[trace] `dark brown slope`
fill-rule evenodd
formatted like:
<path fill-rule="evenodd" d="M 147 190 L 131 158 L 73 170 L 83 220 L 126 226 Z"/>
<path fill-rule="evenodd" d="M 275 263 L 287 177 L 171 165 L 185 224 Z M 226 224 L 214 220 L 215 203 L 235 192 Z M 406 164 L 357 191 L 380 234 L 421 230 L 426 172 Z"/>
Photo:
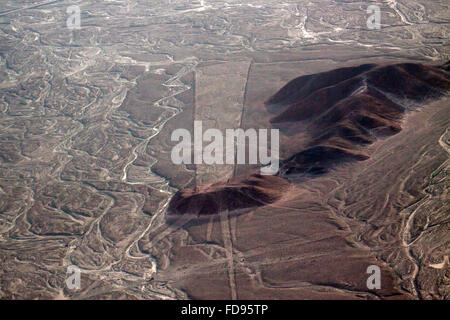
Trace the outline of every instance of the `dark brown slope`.
<path fill-rule="evenodd" d="M 353 67 L 341 68 L 326 72 L 310 75 L 302 76 L 291 81 L 267 101 L 268 105 L 281 104 L 283 105 L 297 102 L 314 92 L 320 89 L 334 85 L 354 77 L 374 68 L 376 64 L 365 64 L 357 67 Z"/>
<path fill-rule="evenodd" d="M 304 147 L 289 142 L 279 147 L 283 150 L 288 150 L 289 157 L 280 163 L 280 171 L 276 177 L 256 174 L 236 177 L 231 181 L 221 182 L 208 186 L 181 191 L 176 194 L 169 205 L 168 216 L 191 214 L 198 216 L 210 216 L 226 210 L 230 212 L 261 206 L 278 201 L 289 186 L 287 178 L 294 177 L 311 178 L 325 173 L 335 166 L 347 162 L 365 160 L 369 158 L 365 147 L 381 137 L 394 135 L 401 130 L 401 121 L 405 112 L 447 93 L 450 87 L 450 75 L 447 69 L 448 64 L 438 67 L 419 64 L 404 63 L 395 65 L 381 66 L 367 64 L 351 68 L 344 68 L 294 79 L 268 100 L 267 106 L 271 113 L 280 110 L 270 118 L 271 127 L 280 128 L 281 134 L 292 135 L 299 128 L 307 128 L 310 140 Z"/>
<path fill-rule="evenodd" d="M 315 86 L 320 88 L 311 93 L 309 88 L 300 87 L 295 95 L 306 96 L 302 100 L 294 102 L 283 108 L 282 112 L 271 119 L 273 126 L 281 128 L 298 126 L 298 123 L 306 123 L 312 138 L 306 149 L 296 153 L 282 164 L 281 174 L 323 174 L 332 167 L 342 162 L 366 160 L 369 156 L 365 150 L 364 146 L 372 143 L 379 137 L 388 136 L 398 133 L 401 129 L 401 121 L 406 109 L 410 109 L 423 104 L 427 101 L 444 95 L 450 88 L 450 74 L 441 68 L 407 63 L 402 64 L 375 67 L 371 65 L 367 71 L 362 72 L 364 66 L 356 67 L 351 71 L 345 69 L 348 74 L 355 76 L 329 86 L 330 80 L 329 73 L 319 74 L 314 80 L 321 83 Z M 278 97 L 285 101 L 293 101 L 288 97 Z M 296 146 L 281 146 L 293 150 Z M 300 83 L 304 82 L 302 77 L 296 80 Z M 285 91 L 283 87 L 280 92 Z"/>
<path fill-rule="evenodd" d="M 187 189 L 176 194 L 171 200 L 168 211 L 168 218 L 180 215 L 191 215 L 196 218 L 209 217 L 226 210 L 232 213 L 239 213 L 243 210 L 259 207 L 276 202 L 288 189 L 290 184 L 286 180 L 276 176 L 263 176 L 259 174 L 254 174 L 244 179 L 240 178 L 229 180 L 226 183 L 220 182 L 210 185 L 202 186 L 196 189 Z"/>
<path fill-rule="evenodd" d="M 427 66 L 420 64 L 406 63 L 386 66 L 364 65 L 356 67 L 339 69 L 315 75 L 303 76 L 293 80 L 266 102 L 270 105 L 277 104 L 286 105 L 290 107 L 273 118 L 272 123 L 299 121 L 315 116 L 328 109 L 343 99 L 348 98 L 359 88 L 371 87 L 387 93 L 391 93 L 400 99 L 408 99 L 419 101 L 440 96 L 448 90 L 450 77 L 444 66 L 440 67 Z"/>

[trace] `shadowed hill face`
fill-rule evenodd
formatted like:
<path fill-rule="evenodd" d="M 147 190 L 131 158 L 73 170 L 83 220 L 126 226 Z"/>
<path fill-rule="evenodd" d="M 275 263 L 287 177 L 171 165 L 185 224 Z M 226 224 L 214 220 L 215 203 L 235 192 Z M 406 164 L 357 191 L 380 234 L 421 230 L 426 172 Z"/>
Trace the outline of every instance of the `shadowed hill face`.
<path fill-rule="evenodd" d="M 448 62 L 441 66 L 439 67 L 442 69 L 448 71 L 450 71 L 450 59 Z"/>
<path fill-rule="evenodd" d="M 266 104 L 271 113 L 279 109 L 278 114 L 272 115 L 270 121 L 272 127 L 280 129 L 281 133 L 290 134 L 302 128 L 307 128 L 311 140 L 303 147 L 287 142 L 279 148 L 289 151 L 290 156 L 283 160 L 277 176 L 264 176 L 257 174 L 239 176 L 229 181 L 177 192 L 169 205 L 168 216 L 188 215 L 201 216 L 211 216 L 226 210 L 230 212 L 271 204 L 279 200 L 289 187 L 288 177 L 296 177 L 313 178 L 327 173 L 332 167 L 347 162 L 368 160 L 366 146 L 373 143 L 379 138 L 393 135 L 401 131 L 401 121 L 406 111 L 447 93 L 450 88 L 450 75 L 447 71 L 448 63 L 440 67 L 427 66 L 420 64 L 405 63 L 396 65 L 380 66 L 369 64 L 348 68 L 343 68 L 313 75 L 303 76 L 291 81 L 268 100 Z"/>
<path fill-rule="evenodd" d="M 258 174 L 254 174 L 244 179 L 234 179 L 224 183 L 220 183 L 202 186 L 196 189 L 188 189 L 182 192 L 176 194 L 169 205 L 168 213 L 168 217 L 175 215 L 191 215 L 195 217 L 211 216 L 226 210 L 233 212 L 237 210 L 243 210 L 262 206 L 273 203 L 280 199 L 285 191 L 289 188 L 289 184 L 286 180 L 276 176 L 263 176 Z"/>
<path fill-rule="evenodd" d="M 450 89 L 450 75 L 441 68 L 409 63 L 384 66 L 365 65 L 353 68 L 340 69 L 353 76 L 342 81 L 330 81 L 330 75 L 337 71 L 331 71 L 311 77 L 321 83 L 314 86 L 320 89 L 311 92 L 309 88 L 299 87 L 295 95 L 307 96 L 303 99 L 297 101 L 289 96 L 280 97 L 280 93 L 288 91 L 284 87 L 275 96 L 284 101 L 293 101 L 279 114 L 271 118 L 271 122 L 274 127 L 296 127 L 300 123 L 307 124 L 312 138 L 307 148 L 296 153 L 283 163 L 280 170 L 283 175 L 298 174 L 314 175 L 326 173 L 330 168 L 343 162 L 364 160 L 368 158 L 364 146 L 373 143 L 379 137 L 394 135 L 401 130 L 401 123 L 405 110 L 431 99 L 440 97 Z M 291 81 L 287 86 L 292 86 L 292 83 L 305 83 L 306 76 Z M 295 151 L 295 146 L 285 146 L 281 147 Z"/>
<path fill-rule="evenodd" d="M 373 64 L 366 64 L 356 67 L 341 68 L 330 71 L 312 75 L 309 75 L 297 78 L 291 81 L 266 102 L 269 104 L 285 104 L 297 102 L 306 97 L 310 94 L 320 89 L 335 85 L 348 79 L 353 78 L 377 66 Z"/>
<path fill-rule="evenodd" d="M 290 106 L 271 120 L 272 123 L 277 123 L 307 120 L 317 116 L 335 106 L 346 98 L 348 103 L 365 93 L 379 100 L 381 95 L 375 92 L 391 94 L 401 100 L 407 99 L 417 101 L 421 101 L 431 98 L 438 97 L 446 92 L 450 87 L 450 75 L 440 68 L 408 63 L 376 67 L 372 65 L 363 65 L 358 67 L 341 69 L 327 72 L 312 76 L 304 76 L 293 80 L 266 102 L 272 104 L 284 103 Z M 390 99 L 384 96 L 385 101 Z M 294 85 L 298 85 L 296 91 Z"/>
<path fill-rule="evenodd" d="M 377 68 L 366 74 L 368 85 L 376 88 L 384 92 L 390 93 L 404 99 L 419 101 L 439 96 L 449 89 L 449 83 L 450 77 L 447 73 L 438 68 L 430 67 L 418 64 L 407 63 Z"/>

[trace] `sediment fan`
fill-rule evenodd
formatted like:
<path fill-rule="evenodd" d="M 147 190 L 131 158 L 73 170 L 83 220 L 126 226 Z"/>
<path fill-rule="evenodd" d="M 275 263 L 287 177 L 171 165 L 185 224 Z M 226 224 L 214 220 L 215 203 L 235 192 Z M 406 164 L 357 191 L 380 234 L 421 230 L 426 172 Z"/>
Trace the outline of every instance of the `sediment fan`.
<path fill-rule="evenodd" d="M 441 66 L 433 66 L 411 63 L 388 65 L 365 64 L 357 67 L 343 68 L 321 73 L 299 77 L 291 81 L 266 102 L 266 106 L 275 114 L 270 120 L 272 127 L 280 129 L 281 133 L 292 132 L 306 124 L 310 135 L 310 140 L 305 147 L 292 144 L 279 146 L 282 149 L 289 150 L 292 155 L 281 162 L 280 170 L 276 176 L 263 176 L 256 172 L 192 189 L 181 190 L 171 200 L 167 213 L 168 219 L 183 215 L 198 217 L 216 215 L 223 211 L 240 213 L 250 208 L 262 206 L 278 201 L 289 187 L 291 178 L 297 176 L 312 178 L 318 175 L 323 175 L 333 167 L 346 162 L 367 160 L 369 156 L 366 152 L 366 146 L 373 143 L 380 138 L 393 135 L 401 131 L 401 121 L 405 112 L 412 110 L 447 94 L 450 88 L 450 61 Z"/>

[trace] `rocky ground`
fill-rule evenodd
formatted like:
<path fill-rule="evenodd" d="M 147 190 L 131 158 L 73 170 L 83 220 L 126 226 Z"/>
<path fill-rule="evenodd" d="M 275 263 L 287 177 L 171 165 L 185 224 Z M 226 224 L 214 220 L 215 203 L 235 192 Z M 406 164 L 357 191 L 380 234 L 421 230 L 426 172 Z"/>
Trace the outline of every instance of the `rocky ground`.
<path fill-rule="evenodd" d="M 261 0 L 239 1 L 134 0 L 110 1 L 3 1 L 0 8 L 0 299 L 65 299 L 293 298 L 400 298 L 449 299 L 448 172 L 449 118 L 448 99 L 435 102 L 403 118 L 401 133 L 373 144 L 369 160 L 339 168 L 325 176 L 296 185 L 295 196 L 278 205 L 266 206 L 236 217 L 221 215 L 214 221 L 186 226 L 166 224 L 166 208 L 177 191 L 241 172 L 241 167 L 177 166 L 170 162 L 171 132 L 177 128 L 191 129 L 192 119 L 205 121 L 210 127 L 229 128 L 257 125 L 263 121 L 258 111 L 268 99 L 293 78 L 343 67 L 372 63 L 416 62 L 440 65 L 449 59 L 450 4 L 446 1 L 387 0 L 377 3 L 381 9 L 381 29 L 369 30 L 367 8 L 373 1 L 275 1 Z M 369 291 L 365 286 L 369 264 L 380 264 L 383 272 L 382 292 Z M 65 283 L 69 265 L 77 265 L 82 271 L 80 290 L 70 290 Z M 81 29 L 67 28 L 68 6 L 80 6 Z"/>

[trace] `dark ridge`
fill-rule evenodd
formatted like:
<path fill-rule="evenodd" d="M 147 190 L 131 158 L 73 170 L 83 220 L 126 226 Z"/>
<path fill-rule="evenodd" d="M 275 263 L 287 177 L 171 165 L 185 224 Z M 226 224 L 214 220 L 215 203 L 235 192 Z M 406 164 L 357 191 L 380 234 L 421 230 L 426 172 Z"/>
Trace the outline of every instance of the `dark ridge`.
<path fill-rule="evenodd" d="M 368 93 L 372 97 L 383 100 L 390 105 L 394 103 L 386 97 L 381 97 L 380 92 L 391 94 L 401 100 L 407 99 L 417 101 L 422 101 L 441 96 L 450 89 L 450 77 L 448 73 L 439 68 L 416 64 L 406 63 L 402 64 L 376 67 L 372 67 L 369 71 L 364 72 L 360 72 L 355 76 L 329 86 L 322 87 L 313 92 L 308 92 L 309 94 L 303 99 L 295 100 L 299 93 L 292 93 L 292 97 L 284 97 L 285 101 L 290 101 L 290 106 L 285 110 L 271 119 L 271 123 L 277 123 L 301 121 L 306 120 L 317 116 L 331 108 L 342 100 L 359 96 L 358 89 Z M 292 83 L 283 88 L 278 92 L 287 92 L 293 90 Z M 357 71 L 362 71 L 362 67 L 356 67 Z M 303 92 L 304 88 L 299 88 L 298 91 Z M 278 100 L 270 98 L 269 101 Z M 379 102 L 376 106 L 380 106 Z"/>
<path fill-rule="evenodd" d="M 355 161 L 363 161 L 369 158 L 365 150 L 366 146 L 373 143 L 380 137 L 391 136 L 401 131 L 401 122 L 406 110 L 404 105 L 409 105 L 411 101 L 423 103 L 446 94 L 450 88 L 449 62 L 441 66 L 430 66 L 408 63 L 384 66 L 367 64 L 351 68 L 344 68 L 294 79 L 268 100 L 268 104 L 275 104 L 272 109 L 280 111 L 269 120 L 273 127 L 278 127 L 282 134 L 286 128 L 291 132 L 307 127 L 310 141 L 300 147 L 292 138 L 279 148 L 290 151 L 290 156 L 281 162 L 277 176 L 264 176 L 257 174 L 237 177 L 230 181 L 224 181 L 178 192 L 169 203 L 168 217 L 191 215 L 196 218 L 214 215 L 224 211 L 239 213 L 252 208 L 266 205 L 279 201 L 290 185 L 287 179 L 295 174 L 312 178 L 324 174 L 337 165 Z"/>
<path fill-rule="evenodd" d="M 401 122 L 406 108 L 399 104 L 411 100 L 421 102 L 444 95 L 450 89 L 450 78 L 448 73 L 437 67 L 424 66 L 420 64 L 404 63 L 395 65 L 372 67 L 367 71 L 361 73 L 362 67 L 356 67 L 354 72 L 348 73 L 358 75 L 330 86 L 316 90 L 300 101 L 293 103 L 270 120 L 275 127 L 279 124 L 286 123 L 295 128 L 296 124 L 301 121 L 307 123 L 311 139 L 307 149 L 296 153 L 283 163 L 281 171 L 283 175 L 298 174 L 323 174 L 336 165 L 343 162 L 364 160 L 368 157 L 364 151 L 364 146 L 375 142 L 377 138 L 393 135 L 401 131 Z M 282 146 L 291 150 L 295 150 L 295 146 Z M 292 91 L 292 83 L 287 85 Z M 286 92 L 283 87 L 279 92 Z"/>
<path fill-rule="evenodd" d="M 372 135 L 370 131 L 365 128 L 354 123 L 349 121 L 345 122 L 343 121 L 338 124 L 327 129 L 320 136 L 318 131 L 318 137 L 314 140 L 313 145 L 322 144 L 328 141 L 335 140 L 339 139 L 343 141 L 349 141 L 349 143 L 353 143 L 361 145 L 366 145 L 375 142 L 376 138 Z"/>
<path fill-rule="evenodd" d="M 448 61 L 443 65 L 439 67 L 439 68 L 443 69 L 447 71 L 450 71 L 450 60 Z"/>
<path fill-rule="evenodd" d="M 346 98 L 363 85 L 362 78 L 358 77 L 348 79 L 335 85 L 323 88 L 318 90 L 307 97 L 293 104 L 288 108 L 276 116 L 271 119 L 271 123 L 295 122 L 300 121 L 309 120 L 312 118 L 316 117 L 325 112 L 339 101 Z"/>
<path fill-rule="evenodd" d="M 221 182 L 196 188 L 191 188 L 177 193 L 170 202 L 167 213 L 167 218 L 180 215 L 191 215 L 197 218 L 206 217 L 227 211 L 236 213 L 237 210 L 243 210 L 262 206 L 273 203 L 280 199 L 285 191 L 288 189 L 290 184 L 283 178 L 276 176 L 264 176 L 257 173 L 245 178 L 238 178 L 222 183 Z"/>
<path fill-rule="evenodd" d="M 422 101 L 440 96 L 450 88 L 450 78 L 447 72 L 440 69 L 419 64 L 400 64 L 396 65 L 386 66 L 377 68 L 372 71 L 367 73 L 367 82 L 378 89 L 396 96 L 400 99 L 408 99 L 418 101 Z"/>
<path fill-rule="evenodd" d="M 360 112 L 372 113 L 391 121 L 397 121 L 401 119 L 404 113 L 405 108 L 393 102 L 378 91 L 370 87 L 366 87 L 358 93 L 341 100 L 315 120 L 315 127 L 321 129 L 338 124 L 341 121 L 353 118 L 351 117 Z"/>
<path fill-rule="evenodd" d="M 351 143 L 362 144 L 374 143 L 375 139 L 374 135 L 391 135 L 400 131 L 400 127 L 399 122 L 402 118 L 404 111 L 403 107 L 391 101 L 374 89 L 369 87 L 364 90 L 366 91 L 342 100 L 319 117 L 313 122 L 313 140 L 312 145 L 318 144 L 333 138 L 338 138 L 342 140 L 346 140 Z"/>
<path fill-rule="evenodd" d="M 450 80 L 448 73 L 443 73 L 441 69 L 438 68 L 428 67 L 421 65 L 410 63 L 399 64 L 399 67 L 411 75 L 430 86 L 436 88 L 441 91 L 445 91 L 449 88 L 446 82 Z"/>
<path fill-rule="evenodd" d="M 377 65 L 374 64 L 366 64 L 356 67 L 351 67 L 341 68 L 316 74 L 303 76 L 295 79 L 291 81 L 266 102 L 269 104 L 287 104 L 298 101 L 306 97 L 313 92 L 325 87 L 331 86 L 348 79 L 352 78 L 373 68 Z"/>
<path fill-rule="evenodd" d="M 283 163 L 280 168 L 280 175 L 304 174 L 319 175 L 326 173 L 333 167 L 343 162 L 367 160 L 369 158 L 366 154 L 343 148 L 333 146 L 319 145 L 320 146 L 315 146 L 302 151 L 294 155 Z"/>

